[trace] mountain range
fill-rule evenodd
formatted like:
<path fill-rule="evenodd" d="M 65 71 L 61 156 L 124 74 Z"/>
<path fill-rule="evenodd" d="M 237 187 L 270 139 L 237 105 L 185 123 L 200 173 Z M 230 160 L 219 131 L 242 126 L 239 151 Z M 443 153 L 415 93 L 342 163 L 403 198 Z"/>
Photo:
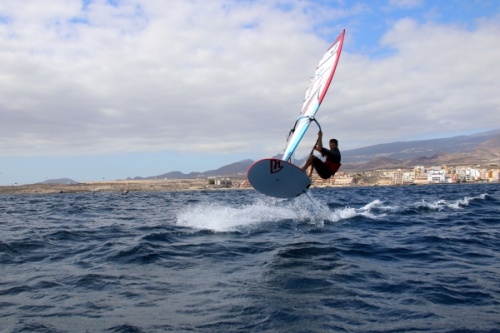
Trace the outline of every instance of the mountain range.
<path fill-rule="evenodd" d="M 351 150 L 342 150 L 342 171 L 357 172 L 384 169 L 411 168 L 418 165 L 428 166 L 439 165 L 448 165 L 452 166 L 465 165 L 475 165 L 490 166 L 498 168 L 500 164 L 500 129 L 468 135 L 457 136 L 446 138 L 412 141 L 407 141 L 379 144 Z M 128 180 L 175 179 L 182 179 L 216 177 L 245 177 L 248 168 L 255 162 L 249 158 L 220 167 L 218 169 L 201 172 L 193 172 L 186 174 L 179 171 L 170 172 L 154 176 L 127 178 Z M 77 182 L 67 178 L 45 180 L 43 184 L 73 184 Z M 294 161 L 296 165 L 300 165 L 305 161 L 305 157 Z M 273 158 L 281 158 L 281 155 L 277 155 Z"/>
<path fill-rule="evenodd" d="M 474 134 L 435 139 L 398 142 L 374 145 L 356 149 L 342 151 L 342 171 L 366 171 L 378 169 L 409 168 L 418 165 L 428 166 L 437 165 L 472 165 L 483 164 L 495 165 L 500 163 L 500 129 Z M 178 179 L 212 177 L 226 177 L 243 176 L 254 161 L 249 158 L 241 161 L 229 164 L 214 170 L 202 172 L 193 172 L 186 174 L 178 171 L 170 172 L 155 176 L 147 177 L 136 177 L 132 179 Z M 305 158 L 296 161 L 294 163 L 299 165 L 304 162 Z M 281 158 L 277 154 L 274 158 Z"/>

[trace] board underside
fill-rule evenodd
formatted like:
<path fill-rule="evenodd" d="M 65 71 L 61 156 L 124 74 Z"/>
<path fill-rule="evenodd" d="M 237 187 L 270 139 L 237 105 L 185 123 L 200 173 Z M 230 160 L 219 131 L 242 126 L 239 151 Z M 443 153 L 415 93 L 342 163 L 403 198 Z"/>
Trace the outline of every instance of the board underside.
<path fill-rule="evenodd" d="M 278 198 L 293 198 L 306 192 L 311 184 L 309 177 L 299 168 L 292 164 L 282 160 L 269 158 L 267 159 L 260 160 L 251 165 L 247 173 L 248 179 L 251 185 L 258 191 L 266 195 Z"/>

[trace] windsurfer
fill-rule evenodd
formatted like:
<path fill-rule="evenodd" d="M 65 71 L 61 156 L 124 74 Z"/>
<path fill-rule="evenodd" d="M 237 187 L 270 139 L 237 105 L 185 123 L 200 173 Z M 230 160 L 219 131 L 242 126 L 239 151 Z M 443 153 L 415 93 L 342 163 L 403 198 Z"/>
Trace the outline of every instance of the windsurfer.
<path fill-rule="evenodd" d="M 327 179 L 333 176 L 337 172 L 341 165 L 341 154 L 338 148 L 338 141 L 335 139 L 330 139 L 329 144 L 330 149 L 324 148 L 322 142 L 322 131 L 319 131 L 318 135 L 318 139 L 316 144 L 313 150 L 320 152 L 322 156 L 326 158 L 325 163 L 319 158 L 311 153 L 307 159 L 304 165 L 301 169 L 302 171 L 307 172 L 308 168 L 311 167 L 311 169 L 308 175 L 311 176 L 313 167 L 315 169 L 319 176 L 324 179 Z"/>

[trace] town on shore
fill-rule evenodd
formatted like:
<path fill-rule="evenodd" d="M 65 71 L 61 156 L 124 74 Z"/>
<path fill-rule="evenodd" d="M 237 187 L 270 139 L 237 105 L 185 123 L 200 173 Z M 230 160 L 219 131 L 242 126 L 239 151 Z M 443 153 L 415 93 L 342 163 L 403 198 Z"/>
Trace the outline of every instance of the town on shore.
<path fill-rule="evenodd" d="M 435 184 L 443 184 L 473 182 L 500 182 L 500 170 L 495 164 L 488 167 L 458 166 L 433 166 L 429 167 L 423 166 L 416 166 L 411 169 L 385 169 L 369 171 L 355 172 L 339 172 L 331 179 L 324 182 L 334 186 L 345 186 L 360 185 L 364 186 L 377 185 L 412 185 Z M 320 183 L 324 181 L 317 179 L 315 183 Z"/>
<path fill-rule="evenodd" d="M 417 166 L 412 169 L 387 169 L 351 172 L 347 171 L 341 171 L 327 181 L 316 176 L 312 177 L 312 187 L 335 187 L 368 186 L 413 185 L 488 182 L 493 183 L 500 182 L 500 170 L 495 164 L 489 167 L 453 166 L 435 166 L 429 167 Z M 93 193 L 104 192 L 117 192 L 124 194 L 135 191 L 181 191 L 237 189 L 252 189 L 244 173 L 230 177 L 217 177 L 182 179 L 127 180 L 105 181 L 88 182 L 65 184 L 49 184 L 41 183 L 25 185 L 5 186 L 0 186 L 0 194 L 29 194 L 74 193 L 89 192 Z"/>

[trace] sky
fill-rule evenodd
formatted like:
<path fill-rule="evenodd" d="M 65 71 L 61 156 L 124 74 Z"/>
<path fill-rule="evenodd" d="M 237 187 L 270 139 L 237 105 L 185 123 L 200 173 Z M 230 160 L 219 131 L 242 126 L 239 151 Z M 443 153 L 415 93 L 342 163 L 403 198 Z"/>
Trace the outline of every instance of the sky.
<path fill-rule="evenodd" d="M 316 116 L 326 138 L 337 137 L 341 151 L 384 143 L 465 135 L 500 128 L 500 1 L 492 0 L 310 0 L 165 0 L 1 0 L 0 5 L 0 185 L 27 184 L 65 177 L 82 182 L 153 176 L 173 171 L 202 172 L 246 159 L 257 160 L 282 153 L 290 130 L 299 115 L 306 88 L 320 58 L 339 34 L 346 29 L 344 46 L 336 72 L 328 93 Z M 312 126 L 295 155 L 299 159 L 307 154 L 316 140 L 317 129 Z"/>

